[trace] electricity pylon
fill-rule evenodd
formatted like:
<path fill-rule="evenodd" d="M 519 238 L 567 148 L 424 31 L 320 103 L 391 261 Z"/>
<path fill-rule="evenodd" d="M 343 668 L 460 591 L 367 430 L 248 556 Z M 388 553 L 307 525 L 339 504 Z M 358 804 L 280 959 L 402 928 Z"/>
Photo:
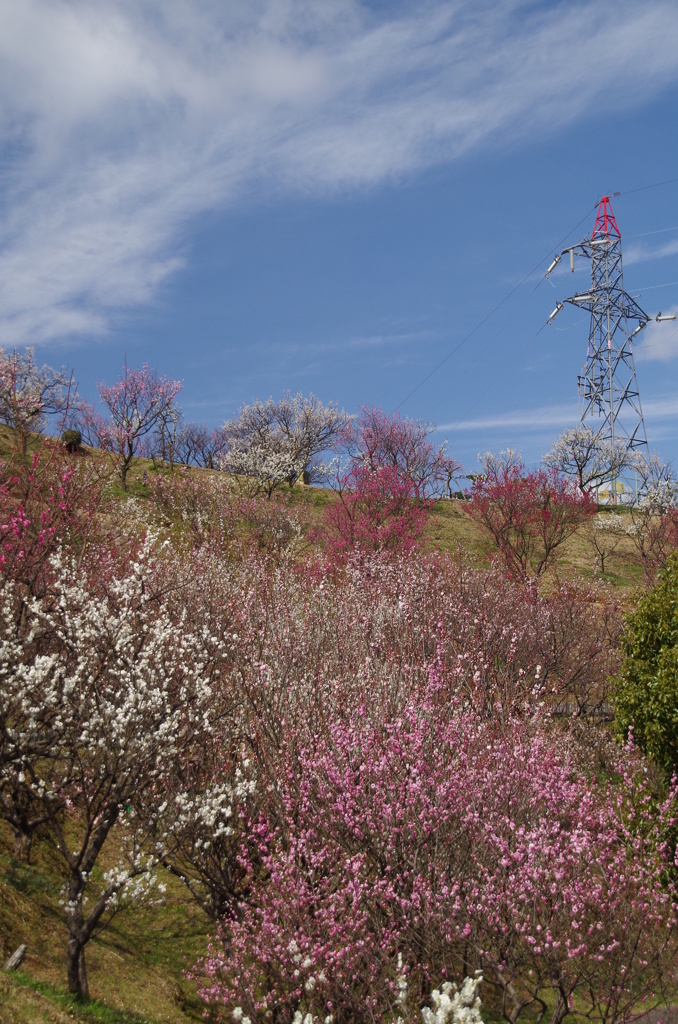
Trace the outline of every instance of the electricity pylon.
<path fill-rule="evenodd" d="M 589 427 L 599 441 L 623 446 L 631 451 L 648 445 L 633 356 L 632 341 L 651 319 L 623 288 L 621 236 L 608 195 L 600 200 L 593 230 L 590 236 L 556 256 L 547 273 L 547 278 L 564 254 L 570 253 L 570 270 L 574 271 L 575 256 L 582 256 L 591 261 L 591 287 L 559 302 L 547 321 L 552 321 L 566 302 L 591 313 L 587 357 L 578 380 L 581 424 Z M 659 313 L 654 319 L 660 321 L 677 318 Z"/>

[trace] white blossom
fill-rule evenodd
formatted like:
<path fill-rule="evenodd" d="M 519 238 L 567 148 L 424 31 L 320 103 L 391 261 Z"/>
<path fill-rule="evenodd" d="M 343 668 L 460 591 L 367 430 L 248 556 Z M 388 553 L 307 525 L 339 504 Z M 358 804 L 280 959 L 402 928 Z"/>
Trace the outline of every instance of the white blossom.
<path fill-rule="evenodd" d="M 324 407 L 313 394 L 306 398 L 299 393 L 293 397 L 287 392 L 277 404 L 270 398 L 265 402 L 258 401 L 241 409 L 237 418 L 226 423 L 223 428 L 226 449 L 221 458 L 221 468 L 240 477 L 248 478 L 270 494 L 278 486 L 286 482 L 293 482 L 306 472 L 314 478 L 327 479 L 332 469 L 318 462 L 319 454 L 331 447 L 349 421 L 347 415 L 332 404 Z"/>
<path fill-rule="evenodd" d="M 479 986 L 482 980 L 482 975 L 478 975 L 474 978 L 467 977 L 464 981 L 460 990 L 453 984 L 445 981 L 440 990 L 434 989 L 430 996 L 431 1007 L 424 1007 L 421 1011 L 425 1024 L 445 1024 L 448 1020 L 455 1024 L 483 1024 L 482 1017 L 480 1013 L 481 1002 L 477 994 Z"/>
<path fill-rule="evenodd" d="M 543 458 L 545 465 L 569 476 L 574 476 L 583 492 L 604 482 L 616 479 L 623 470 L 632 464 L 632 454 L 625 441 L 618 439 L 613 442 L 600 439 L 588 426 L 580 425 L 566 430 L 553 442 L 551 449 Z"/>

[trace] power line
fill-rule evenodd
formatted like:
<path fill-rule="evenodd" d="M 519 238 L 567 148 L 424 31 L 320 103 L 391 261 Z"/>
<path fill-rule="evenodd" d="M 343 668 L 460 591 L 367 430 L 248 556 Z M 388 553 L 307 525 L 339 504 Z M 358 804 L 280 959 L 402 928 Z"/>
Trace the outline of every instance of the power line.
<path fill-rule="evenodd" d="M 396 412 L 437 373 L 462 347 L 469 340 L 494 316 L 540 267 L 550 255 L 553 250 L 558 250 L 567 240 L 587 219 L 592 211 L 596 210 L 600 203 L 596 202 L 559 242 L 554 245 L 545 256 L 541 257 L 532 269 L 483 317 L 407 394 L 395 408 Z M 622 197 L 653 189 L 667 186 L 678 182 L 678 177 L 620 192 L 610 193 L 614 196 Z M 543 281 L 542 277 L 526 298 L 530 297 Z M 528 345 L 534 340 L 546 324 L 544 324 L 533 338 L 529 339 Z M 487 394 L 488 387 L 474 404 Z M 667 231 L 675 229 L 667 228 L 660 231 Z"/>
<path fill-rule="evenodd" d="M 638 353 L 639 357 L 642 357 L 642 353 L 649 351 L 655 351 L 661 349 L 665 350 L 668 345 L 678 334 L 678 328 L 663 341 L 659 343 L 649 344 L 644 344 L 640 343 L 638 347 Z"/>
<path fill-rule="evenodd" d="M 541 257 L 534 267 L 512 288 L 474 328 L 461 339 L 458 343 L 404 398 L 396 407 L 396 411 L 400 409 L 450 358 L 504 305 L 542 265 L 549 257 L 552 251 L 560 248 L 571 234 L 589 217 L 591 212 L 597 208 L 596 203 L 562 239 L 553 246 L 545 256 Z M 530 294 L 533 294 L 537 287 L 543 282 L 541 278 Z"/>
<path fill-rule="evenodd" d="M 676 183 L 678 182 L 678 177 L 675 178 L 636 188 L 622 192 L 616 193 L 616 195 L 623 196 L 629 195 L 648 190 Z"/>
<path fill-rule="evenodd" d="M 678 285 L 678 280 L 667 282 L 662 284 L 645 286 L 641 289 L 640 289 L 638 294 L 641 294 L 646 291 L 661 288 Z"/>
<path fill-rule="evenodd" d="M 485 351 L 489 348 L 496 339 L 506 328 L 506 321 L 503 321 L 494 334 L 490 336 L 484 344 L 476 350 L 475 361 L 470 365 L 476 365 Z M 543 279 L 541 277 L 519 306 L 517 312 L 523 308 L 541 284 Z M 498 370 L 491 379 L 490 385 L 475 401 L 471 408 L 475 407 L 480 399 L 485 396 L 495 382 L 497 377 L 502 371 Z M 431 416 L 447 397 L 443 395 L 430 409 Z M 525 349 L 543 328 L 544 324 L 535 335 L 524 345 Z M 457 420 L 452 428 L 454 430 L 461 421 Z M 511 315 L 515 318 L 515 313 Z M 523 351 L 522 348 L 519 353 Z"/>
<path fill-rule="evenodd" d="M 649 236 L 678 230 L 678 225 L 669 227 L 640 233 L 626 234 L 624 236 L 626 240 Z"/>
<path fill-rule="evenodd" d="M 485 390 L 478 395 L 471 405 L 467 407 L 462 416 L 457 419 L 449 429 L 452 434 L 486 396 L 492 390 L 501 371 L 499 370 L 492 378 Z M 547 320 L 527 341 L 517 353 L 519 356 L 534 342 L 541 332 L 547 326 L 548 322 Z"/>

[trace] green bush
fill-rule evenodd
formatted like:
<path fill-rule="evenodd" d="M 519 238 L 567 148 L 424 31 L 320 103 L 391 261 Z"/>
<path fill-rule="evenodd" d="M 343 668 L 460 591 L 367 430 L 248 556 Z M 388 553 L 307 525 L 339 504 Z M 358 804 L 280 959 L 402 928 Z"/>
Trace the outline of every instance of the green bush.
<path fill-rule="evenodd" d="M 79 450 L 82 440 L 82 436 L 80 431 L 73 429 L 69 429 L 63 432 L 61 440 L 68 451 L 74 453 Z"/>
<path fill-rule="evenodd" d="M 634 742 L 670 773 L 678 766 L 678 556 L 674 554 L 652 590 L 641 599 L 635 611 L 628 617 L 624 639 L 625 655 L 620 674 L 616 681 L 615 704 L 615 723 L 618 734 L 625 739 L 632 728 Z"/>

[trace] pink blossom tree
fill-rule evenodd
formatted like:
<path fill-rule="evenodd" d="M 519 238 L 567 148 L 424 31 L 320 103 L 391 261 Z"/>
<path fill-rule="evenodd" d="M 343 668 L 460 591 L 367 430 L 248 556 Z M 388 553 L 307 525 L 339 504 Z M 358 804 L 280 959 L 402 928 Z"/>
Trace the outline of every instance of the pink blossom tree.
<path fill-rule="evenodd" d="M 388 415 L 381 408 L 362 406 L 358 417 L 349 423 L 343 434 L 343 446 L 350 457 L 353 466 L 367 466 L 373 471 L 390 468 L 409 481 L 418 497 L 446 494 L 451 495 L 455 478 L 461 472 L 461 465 L 447 454 L 447 441 L 438 447 L 428 439 L 434 428 L 422 421 L 402 417 L 398 412 Z"/>
<path fill-rule="evenodd" d="M 348 469 L 336 473 L 332 485 L 338 499 L 325 510 L 326 549 L 333 559 L 344 559 L 352 549 L 364 552 L 409 550 L 422 540 L 432 496 L 451 490 L 454 477 L 462 467 L 446 454 L 446 443 L 437 448 L 428 438 L 431 428 L 421 422 L 403 418 L 398 413 L 388 416 L 381 409 L 362 407 L 359 417 L 345 426 L 340 444 L 349 457 Z"/>
<path fill-rule="evenodd" d="M 98 548 L 98 556 L 105 560 L 105 552 L 111 540 L 111 524 L 100 514 L 105 498 L 104 486 L 109 476 L 108 468 L 102 460 L 69 456 L 60 442 L 50 438 L 44 438 L 40 452 L 34 452 L 17 476 L 14 464 L 0 464 L 0 576 L 15 581 L 26 600 L 42 596 L 49 587 L 51 576 L 50 559 L 62 545 L 77 549 L 80 562 L 87 560 L 93 548 Z"/>
<path fill-rule="evenodd" d="M 110 414 L 110 422 L 106 423 L 97 417 L 91 418 L 91 425 L 100 445 L 114 451 L 120 458 L 120 476 L 123 489 L 127 488 L 127 476 L 132 460 L 142 444 L 163 420 L 167 418 L 168 411 L 173 405 L 182 387 L 182 383 L 159 375 L 145 363 L 139 368 L 130 369 L 125 365 L 118 381 L 114 385 L 97 384 L 99 393 Z"/>
<path fill-rule="evenodd" d="M 517 718 L 506 733 L 468 711 L 454 710 L 444 698 L 445 681 L 434 666 L 427 691 L 390 714 L 359 702 L 328 715 L 322 728 L 290 727 L 270 784 L 274 816 L 258 827 L 259 846 L 246 897 L 222 927 L 223 948 L 216 944 L 202 965 L 205 1000 L 245 1014 L 256 1024 L 272 1018 L 291 1022 L 296 1013 L 321 1019 L 390 1021 L 397 1011 L 402 973 L 416 1005 L 429 999 L 433 979 L 461 977 L 478 968 L 496 994 L 491 1001 L 510 1024 L 529 1013 L 559 1024 L 575 1007 L 600 1022 L 628 1019 L 640 995 L 657 992 L 669 982 L 675 939 L 673 851 L 667 839 L 676 819 L 676 793 L 659 803 L 629 751 L 619 756 L 620 785 L 601 785 L 572 768 L 566 744 L 537 723 Z"/>

